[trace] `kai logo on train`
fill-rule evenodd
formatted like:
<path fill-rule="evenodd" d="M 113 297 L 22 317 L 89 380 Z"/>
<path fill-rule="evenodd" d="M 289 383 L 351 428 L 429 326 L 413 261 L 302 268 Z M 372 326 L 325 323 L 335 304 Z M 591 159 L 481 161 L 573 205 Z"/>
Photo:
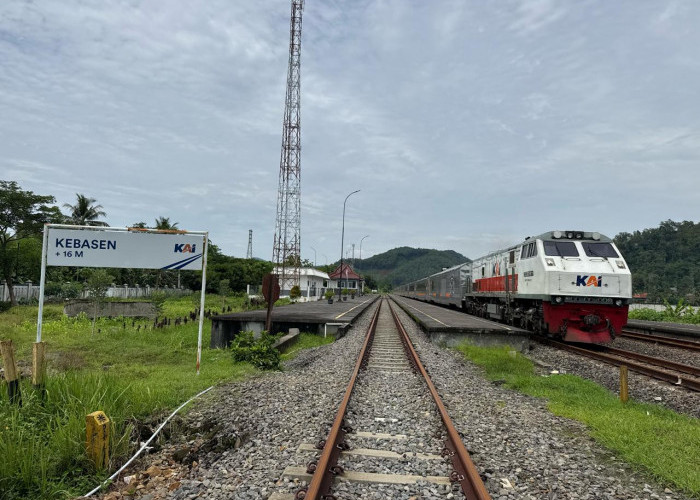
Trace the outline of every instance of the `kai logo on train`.
<path fill-rule="evenodd" d="M 196 249 L 196 244 L 175 244 L 174 247 L 174 252 L 177 253 L 195 253 Z"/>
<path fill-rule="evenodd" d="M 595 287 L 602 287 L 602 276 L 577 275 L 576 286 Z"/>

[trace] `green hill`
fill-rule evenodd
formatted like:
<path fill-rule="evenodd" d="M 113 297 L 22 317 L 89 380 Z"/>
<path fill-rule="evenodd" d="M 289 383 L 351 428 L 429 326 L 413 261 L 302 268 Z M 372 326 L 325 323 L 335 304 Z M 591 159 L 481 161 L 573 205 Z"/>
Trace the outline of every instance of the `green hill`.
<path fill-rule="evenodd" d="M 648 302 L 660 302 L 665 300 L 675 304 L 681 298 L 696 304 L 700 298 L 700 224 L 691 221 L 675 222 L 668 219 L 657 227 L 631 233 L 623 232 L 614 237 L 614 241 L 622 253 L 632 273 L 634 293 L 648 293 Z"/>
<path fill-rule="evenodd" d="M 412 281 L 440 271 L 444 268 L 471 261 L 470 259 L 452 250 L 442 251 L 431 249 L 419 249 L 408 247 L 399 247 L 363 260 L 356 260 L 355 269 L 361 274 L 369 278 L 368 284 L 374 288 L 390 289 L 397 285 Z"/>

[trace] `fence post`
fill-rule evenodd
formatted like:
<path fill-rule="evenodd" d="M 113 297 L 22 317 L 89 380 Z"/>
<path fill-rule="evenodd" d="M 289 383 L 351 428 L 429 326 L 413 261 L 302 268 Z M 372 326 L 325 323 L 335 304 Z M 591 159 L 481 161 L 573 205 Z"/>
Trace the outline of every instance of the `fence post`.
<path fill-rule="evenodd" d="M 620 400 L 625 404 L 628 400 L 628 368 L 624 365 L 620 365 Z"/>
<path fill-rule="evenodd" d="M 45 357 L 45 342 L 37 342 L 33 344 L 33 357 L 32 384 L 34 388 L 40 391 L 42 401 L 45 396 L 45 376 L 46 372 Z"/>
<path fill-rule="evenodd" d="M 95 466 L 97 470 L 102 470 L 108 466 L 109 458 L 110 420 L 102 411 L 96 411 L 86 416 L 86 446 L 88 456 Z"/>
<path fill-rule="evenodd" d="M 19 373 L 14 356 L 14 349 L 12 341 L 0 341 L 0 351 L 2 356 L 5 373 L 5 378 L 8 384 L 8 394 L 11 403 L 20 406 L 22 405 Z"/>

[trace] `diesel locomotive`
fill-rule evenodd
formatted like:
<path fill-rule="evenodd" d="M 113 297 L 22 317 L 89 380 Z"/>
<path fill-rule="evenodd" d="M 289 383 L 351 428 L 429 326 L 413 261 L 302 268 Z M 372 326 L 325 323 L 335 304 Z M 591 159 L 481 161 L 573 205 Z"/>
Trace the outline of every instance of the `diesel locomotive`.
<path fill-rule="evenodd" d="M 628 307 L 632 297 L 631 273 L 624 259 L 611 239 L 597 232 L 555 230 L 533 237 L 528 237 L 520 243 L 399 287 L 397 294 L 430 302 L 459 307 L 468 313 L 499 321 L 571 342 L 600 343 L 610 342 L 627 322 Z"/>

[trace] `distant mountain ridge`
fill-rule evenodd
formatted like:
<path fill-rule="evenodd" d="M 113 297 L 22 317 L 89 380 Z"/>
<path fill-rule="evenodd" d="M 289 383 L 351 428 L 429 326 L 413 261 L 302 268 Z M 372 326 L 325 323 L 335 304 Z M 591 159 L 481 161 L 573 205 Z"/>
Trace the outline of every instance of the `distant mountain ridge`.
<path fill-rule="evenodd" d="M 356 260 L 354 268 L 361 274 L 371 277 L 379 287 L 390 287 L 416 280 L 455 265 L 472 261 L 455 251 L 414 248 L 405 246 L 390 250 L 361 261 Z"/>

